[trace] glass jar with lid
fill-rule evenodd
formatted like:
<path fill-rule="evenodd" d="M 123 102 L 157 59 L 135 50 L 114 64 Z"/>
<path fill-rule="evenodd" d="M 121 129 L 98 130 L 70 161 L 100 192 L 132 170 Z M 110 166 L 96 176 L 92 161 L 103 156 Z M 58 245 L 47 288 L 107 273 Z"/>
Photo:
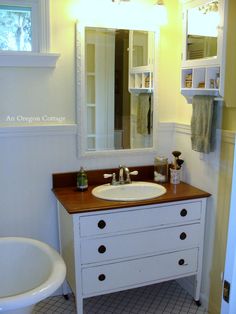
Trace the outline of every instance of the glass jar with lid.
<path fill-rule="evenodd" d="M 168 158 L 161 156 L 157 156 L 154 160 L 154 181 L 162 183 L 168 182 Z"/>

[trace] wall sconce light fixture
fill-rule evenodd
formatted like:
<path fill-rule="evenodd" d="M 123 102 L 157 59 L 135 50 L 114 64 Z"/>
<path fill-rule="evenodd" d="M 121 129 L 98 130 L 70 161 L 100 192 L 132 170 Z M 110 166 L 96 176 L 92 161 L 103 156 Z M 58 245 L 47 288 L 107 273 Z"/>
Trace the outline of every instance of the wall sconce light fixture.
<path fill-rule="evenodd" d="M 125 2 L 129 2 L 131 0 L 112 0 L 112 2 L 116 3 Z"/>

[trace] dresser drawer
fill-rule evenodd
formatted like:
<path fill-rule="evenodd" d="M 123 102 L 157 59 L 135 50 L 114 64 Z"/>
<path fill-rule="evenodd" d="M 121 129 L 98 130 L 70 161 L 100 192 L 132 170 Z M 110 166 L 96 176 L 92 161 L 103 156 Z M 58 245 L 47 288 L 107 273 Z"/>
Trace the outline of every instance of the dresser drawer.
<path fill-rule="evenodd" d="M 143 209 L 138 208 L 120 212 L 106 213 L 80 217 L 80 236 L 88 236 L 104 234 L 114 232 L 123 232 L 123 231 L 147 228 L 177 223 L 182 223 L 199 220 L 201 216 L 201 201 L 196 201 L 194 202 L 178 202 L 177 204 L 162 206 L 155 206 Z"/>
<path fill-rule="evenodd" d="M 85 268 L 82 271 L 82 283 L 83 295 L 90 295 L 105 291 L 113 290 L 148 283 L 153 283 L 159 280 L 170 279 L 176 276 L 186 275 L 195 273 L 197 270 L 197 263 L 198 249 L 191 249 L 172 253 L 138 259 L 95 267 Z"/>
<path fill-rule="evenodd" d="M 120 258 L 149 254 L 153 254 L 163 252 L 183 249 L 197 247 L 199 243 L 200 224 L 199 223 L 193 224 L 147 231 L 131 233 L 132 234 L 125 234 L 107 237 L 93 238 L 86 238 L 81 240 L 81 258 L 83 264 L 88 263 L 100 262 Z"/>

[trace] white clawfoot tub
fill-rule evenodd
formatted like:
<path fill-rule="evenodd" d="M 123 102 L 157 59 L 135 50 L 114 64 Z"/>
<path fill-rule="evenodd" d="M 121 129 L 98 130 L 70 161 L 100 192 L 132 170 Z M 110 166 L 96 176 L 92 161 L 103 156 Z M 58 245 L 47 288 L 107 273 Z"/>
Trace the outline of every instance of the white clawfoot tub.
<path fill-rule="evenodd" d="M 0 240 L 0 313 L 15 314 L 25 314 L 32 313 L 33 308 L 36 303 L 46 298 L 56 291 L 64 281 L 66 272 L 66 267 L 64 262 L 60 255 L 55 250 L 45 243 L 30 238 L 14 237 L 2 237 Z"/>

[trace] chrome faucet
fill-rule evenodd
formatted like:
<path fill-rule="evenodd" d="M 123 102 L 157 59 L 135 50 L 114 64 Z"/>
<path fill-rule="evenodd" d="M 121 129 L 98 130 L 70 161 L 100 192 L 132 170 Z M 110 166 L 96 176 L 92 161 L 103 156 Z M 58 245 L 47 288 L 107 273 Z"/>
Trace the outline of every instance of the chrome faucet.
<path fill-rule="evenodd" d="M 119 184 L 123 184 L 125 183 L 124 176 L 124 171 L 126 174 L 126 178 L 127 176 L 127 170 L 129 169 L 124 166 L 120 165 L 119 168 Z"/>
<path fill-rule="evenodd" d="M 111 185 L 120 185 L 127 184 L 131 183 L 131 180 L 130 175 L 137 175 L 138 173 L 138 171 L 134 171 L 130 172 L 128 168 L 125 166 L 120 165 L 119 168 L 119 178 L 120 179 L 116 180 L 116 175 L 115 173 L 109 174 L 103 174 L 104 178 L 108 178 L 112 177 L 112 180 Z M 125 174 L 125 178 L 124 180 L 124 176 Z"/>
<path fill-rule="evenodd" d="M 121 166 L 120 164 L 119 171 L 119 183 L 122 184 L 127 184 L 131 183 L 131 180 L 130 175 L 137 175 L 138 173 L 138 171 L 134 171 L 130 172 L 129 169 L 130 168 L 125 167 L 127 166 Z M 125 172 L 126 177 L 125 181 L 124 179 L 124 174 Z"/>

